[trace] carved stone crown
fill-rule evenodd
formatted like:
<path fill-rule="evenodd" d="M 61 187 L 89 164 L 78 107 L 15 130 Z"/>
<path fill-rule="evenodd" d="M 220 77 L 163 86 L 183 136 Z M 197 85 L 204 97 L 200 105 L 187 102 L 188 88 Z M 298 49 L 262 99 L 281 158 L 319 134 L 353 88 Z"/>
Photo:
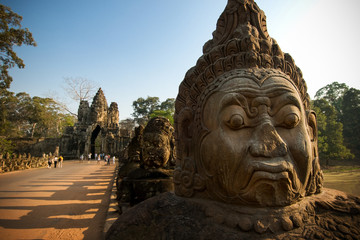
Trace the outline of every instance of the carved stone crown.
<path fill-rule="evenodd" d="M 294 61 L 290 55 L 282 52 L 276 41 L 269 36 L 266 25 L 266 17 L 264 13 L 253 0 L 228 0 L 228 4 L 218 20 L 216 29 L 213 33 L 213 39 L 208 41 L 203 48 L 203 54 L 198 60 L 195 66 L 189 70 L 179 88 L 179 93 L 176 100 L 175 107 L 175 118 L 183 108 L 188 107 L 194 112 L 198 102 L 198 98 L 208 85 L 224 73 L 236 69 L 262 68 L 269 69 L 277 69 L 289 76 L 299 90 L 305 109 L 309 110 L 310 107 L 306 84 L 302 76 L 301 70 L 295 65 Z"/>

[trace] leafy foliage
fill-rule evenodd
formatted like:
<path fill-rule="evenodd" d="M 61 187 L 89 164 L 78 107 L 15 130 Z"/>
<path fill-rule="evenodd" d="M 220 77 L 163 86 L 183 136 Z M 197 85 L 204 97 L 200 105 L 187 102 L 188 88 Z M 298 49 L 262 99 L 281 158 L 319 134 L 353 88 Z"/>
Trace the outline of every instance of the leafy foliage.
<path fill-rule="evenodd" d="M 1 154 L 5 155 L 3 154 L 9 153 L 11 154 L 14 148 L 14 146 L 10 140 L 8 140 L 4 137 L 0 137 L 0 154 Z"/>
<path fill-rule="evenodd" d="M 343 134 L 342 133 L 343 127 L 342 123 L 337 121 L 337 113 L 335 107 L 330 104 L 325 98 L 313 101 L 314 109 L 322 122 L 318 122 L 319 129 L 318 133 L 320 141 L 319 148 L 319 156 L 321 161 L 325 161 L 325 164 L 328 165 L 330 160 L 342 160 L 351 159 L 355 157 L 350 151 L 344 144 Z"/>
<path fill-rule="evenodd" d="M 8 70 L 16 65 L 20 68 L 24 68 L 25 65 L 22 59 L 18 57 L 16 53 L 13 50 L 13 46 L 20 46 L 23 44 L 29 45 L 36 46 L 36 43 L 32 36 L 32 34 L 27 28 L 23 29 L 21 26 L 22 17 L 14 12 L 8 7 L 0 4 L 0 88 L 9 88 L 13 78 L 9 75 Z"/>
<path fill-rule="evenodd" d="M 168 119 L 169 119 L 170 122 L 173 126 L 174 122 L 173 115 L 174 113 L 168 110 L 169 111 L 161 110 L 157 110 L 153 111 L 150 115 L 150 119 L 156 117 L 164 117 Z"/>
<path fill-rule="evenodd" d="M 328 145 L 327 141 L 326 128 L 327 126 L 326 117 L 325 113 L 319 108 L 320 107 L 314 106 L 314 102 L 312 100 L 311 105 L 312 103 L 312 108 L 316 113 L 317 118 L 318 136 L 318 151 L 321 156 L 321 159 L 328 150 Z"/>
<path fill-rule="evenodd" d="M 0 89 L 0 135 L 8 137 L 60 137 L 66 126 L 70 126 L 74 124 L 75 120 L 72 115 L 62 113 L 58 104 L 52 98 L 31 97 L 26 93 L 22 92 L 15 95 L 14 93 L 10 92 L 5 89 Z"/>
<path fill-rule="evenodd" d="M 133 104 L 134 113 L 132 114 L 134 117 L 137 123 L 141 124 L 145 124 L 150 118 L 158 116 L 162 116 L 168 118 L 173 124 L 173 117 L 175 106 L 175 99 L 173 98 L 169 98 L 165 100 L 166 101 L 160 103 L 160 101 L 158 97 L 149 97 L 149 96 L 145 99 L 141 97 L 134 101 Z"/>
<path fill-rule="evenodd" d="M 360 90 L 351 88 L 344 94 L 343 101 L 343 107 L 342 111 L 343 115 L 342 119 L 343 125 L 343 133 L 346 144 L 353 154 L 354 153 L 360 159 Z"/>
<path fill-rule="evenodd" d="M 345 147 L 349 149 L 351 153 L 355 155 L 357 159 L 360 159 L 360 95 L 359 90 L 353 88 L 349 88 L 346 84 L 342 83 L 335 82 L 330 84 L 329 84 L 317 91 L 315 97 L 316 101 L 324 100 L 335 109 L 336 115 L 336 120 L 330 120 L 332 115 L 328 112 L 325 113 L 326 122 L 332 121 L 336 121 L 341 124 L 343 128 L 342 131 L 343 140 L 342 142 Z M 327 133 L 331 127 L 326 125 L 326 132 L 320 130 L 319 136 L 324 137 L 326 145 L 329 141 L 334 141 L 334 139 L 327 136 L 330 133 Z M 318 113 L 318 125 L 321 126 L 322 124 L 319 120 L 319 114 L 321 117 L 321 113 Z M 323 103 L 322 106 L 326 106 Z M 321 146 L 320 142 L 318 146 Z M 329 148 L 327 151 L 331 151 Z"/>
<path fill-rule="evenodd" d="M 322 88 L 317 91 L 315 95 L 315 99 L 324 99 L 329 102 L 332 106 L 334 106 L 338 114 L 339 120 L 340 120 L 342 116 L 343 98 L 344 94 L 348 91 L 349 87 L 346 84 L 342 83 L 334 82 L 330 84 L 329 84 Z"/>

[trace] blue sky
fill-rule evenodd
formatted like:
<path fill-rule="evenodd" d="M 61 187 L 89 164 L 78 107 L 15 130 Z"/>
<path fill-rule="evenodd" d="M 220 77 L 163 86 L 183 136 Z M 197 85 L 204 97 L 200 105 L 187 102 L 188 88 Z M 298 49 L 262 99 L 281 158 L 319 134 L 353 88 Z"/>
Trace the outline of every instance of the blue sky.
<path fill-rule="evenodd" d="M 23 17 L 22 26 L 30 29 L 38 45 L 34 47 L 23 46 L 16 49 L 18 56 L 22 58 L 26 65 L 25 69 L 13 68 L 10 73 L 14 77 L 10 90 L 16 92 L 26 91 L 32 96 L 53 97 L 68 103 L 75 113 L 79 103 L 71 103 L 64 90 L 64 78 L 85 78 L 97 83 L 103 90 L 108 102 L 118 102 L 121 120 L 131 116 L 133 101 L 139 97 L 158 96 L 162 102 L 167 98 L 176 98 L 178 91 L 178 87 L 188 69 L 193 66 L 201 55 L 203 44 L 210 39 L 218 18 L 225 7 L 227 0 L 96 0 L 64 0 L 60 1 L 38 0 L 1 0 L 2 4 L 6 5 Z M 283 51 L 291 54 L 297 65 L 301 68 L 308 86 L 308 91 L 311 97 L 322 87 L 334 81 L 343 82 L 360 90 L 359 62 L 360 50 L 360 35 L 359 20 L 360 0 L 257 0 L 258 5 L 265 12 L 270 36 L 276 39 Z"/>

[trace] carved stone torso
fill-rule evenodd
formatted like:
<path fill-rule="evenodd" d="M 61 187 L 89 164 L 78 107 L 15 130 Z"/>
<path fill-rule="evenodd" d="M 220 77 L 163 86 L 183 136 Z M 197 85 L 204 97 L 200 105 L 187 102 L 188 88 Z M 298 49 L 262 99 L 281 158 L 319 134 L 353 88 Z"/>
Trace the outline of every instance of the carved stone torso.
<path fill-rule="evenodd" d="M 335 190 L 325 189 L 323 193 L 309 197 L 298 203 L 286 207 L 272 208 L 260 208 L 230 205 L 214 201 L 190 198 L 182 198 L 169 193 L 162 194 L 137 205 L 132 210 L 123 214 L 121 218 L 115 222 L 106 235 L 106 239 L 231 239 L 325 239 L 360 239 L 360 199 Z"/>

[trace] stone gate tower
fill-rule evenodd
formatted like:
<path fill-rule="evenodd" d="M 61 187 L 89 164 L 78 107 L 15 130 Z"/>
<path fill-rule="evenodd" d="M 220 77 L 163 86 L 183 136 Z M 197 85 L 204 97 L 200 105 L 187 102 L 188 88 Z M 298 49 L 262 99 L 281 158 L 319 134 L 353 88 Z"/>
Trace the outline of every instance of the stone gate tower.
<path fill-rule="evenodd" d="M 121 137 L 119 123 L 119 112 L 117 103 L 113 102 L 108 106 L 105 96 L 101 88 L 100 88 L 94 97 L 90 107 L 88 101 L 81 101 L 78 110 L 78 121 L 74 127 L 69 127 L 66 131 L 62 138 L 60 149 L 60 154 L 68 159 L 73 158 L 78 158 L 82 153 L 85 156 L 92 152 L 92 159 L 96 153 L 98 154 L 103 153 L 113 155 L 118 155 L 121 150 L 124 146 L 125 140 L 126 137 Z"/>

